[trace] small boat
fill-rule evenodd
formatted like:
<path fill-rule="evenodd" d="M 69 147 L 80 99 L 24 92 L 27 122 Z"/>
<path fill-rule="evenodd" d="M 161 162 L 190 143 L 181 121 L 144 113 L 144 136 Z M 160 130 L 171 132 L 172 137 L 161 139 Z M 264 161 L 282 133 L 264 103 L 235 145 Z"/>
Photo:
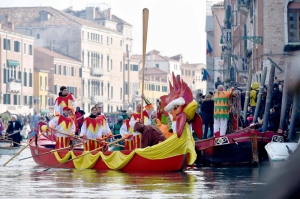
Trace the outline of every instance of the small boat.
<path fill-rule="evenodd" d="M 281 143 L 269 142 L 265 147 L 266 150 L 269 158 L 270 166 L 273 168 L 280 168 L 288 161 L 291 154 L 297 149 L 298 145 L 298 143 L 286 142 L 288 143 Z"/>
<path fill-rule="evenodd" d="M 198 157 L 196 163 L 198 164 L 202 164 L 220 166 L 243 165 L 255 165 L 262 160 L 267 159 L 267 155 L 264 149 L 265 145 L 270 142 L 283 142 L 284 140 L 283 135 L 268 131 L 264 134 L 256 129 L 248 129 L 249 130 L 245 131 L 244 130 L 222 136 L 213 137 L 208 139 L 198 141 L 197 140 L 195 144 Z"/>
<path fill-rule="evenodd" d="M 14 147 L 10 146 L 13 144 L 9 141 L 3 140 L 0 140 L 0 155 L 13 155 L 17 153 L 19 151 L 20 147 Z"/>
<path fill-rule="evenodd" d="M 163 142 L 153 146 L 144 148 L 139 148 L 134 150 L 112 151 L 108 151 L 104 152 L 100 151 L 96 151 L 84 156 L 74 159 L 82 154 L 87 153 L 81 148 L 73 148 L 73 150 L 64 149 L 54 152 L 55 142 L 50 140 L 46 137 L 41 136 L 38 140 L 31 143 L 30 148 L 31 153 L 36 164 L 44 167 L 69 168 L 105 170 L 118 170 L 126 172 L 166 172 L 184 170 L 188 165 L 192 165 L 196 159 L 195 145 L 192 137 L 190 133 L 184 132 L 180 138 L 175 134 Z M 74 160 L 64 163 L 72 157 Z M 48 153 L 44 155 L 40 155 L 38 154 Z"/>

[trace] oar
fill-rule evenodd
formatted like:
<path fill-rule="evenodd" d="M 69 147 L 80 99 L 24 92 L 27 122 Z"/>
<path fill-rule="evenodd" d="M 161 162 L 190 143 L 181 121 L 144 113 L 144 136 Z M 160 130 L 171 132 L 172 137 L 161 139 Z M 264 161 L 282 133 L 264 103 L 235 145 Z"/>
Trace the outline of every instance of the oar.
<path fill-rule="evenodd" d="M 4 139 L 2 138 L 1 140 L 7 141 L 21 146 L 21 144 L 8 139 Z"/>
<path fill-rule="evenodd" d="M 17 133 L 21 132 L 21 130 L 16 130 L 18 131 L 11 134 L 7 134 L 6 138 L 7 137 L 8 137 Z"/>
<path fill-rule="evenodd" d="M 34 141 L 36 140 L 34 139 L 32 139 L 27 145 L 18 152 L 3 165 L 4 166 L 5 166 L 13 159 L 17 156 L 24 150 Z M 43 136 L 43 131 L 37 138 L 38 139 L 42 134 Z"/>
<path fill-rule="evenodd" d="M 20 159 L 19 160 L 19 161 L 27 159 L 36 157 L 52 153 L 58 151 L 70 148 L 75 146 L 79 146 L 83 144 L 81 143 L 79 144 L 71 145 L 67 147 L 62 148 L 54 150 L 52 150 L 49 152 L 47 152 L 33 156 L 28 157 Z"/>
<path fill-rule="evenodd" d="M 51 168 L 55 168 L 61 165 L 69 162 L 84 156 L 91 153 L 102 149 L 104 147 L 102 146 L 100 147 L 88 152 L 88 153 L 83 154 L 76 157 L 68 160 L 64 162 L 57 164 L 52 167 L 50 167 L 42 171 L 47 171 L 51 169 Z M 112 142 L 106 146 L 114 145 L 113 144 L 123 140 L 125 140 L 125 138 L 122 138 L 117 140 L 113 142 Z"/>

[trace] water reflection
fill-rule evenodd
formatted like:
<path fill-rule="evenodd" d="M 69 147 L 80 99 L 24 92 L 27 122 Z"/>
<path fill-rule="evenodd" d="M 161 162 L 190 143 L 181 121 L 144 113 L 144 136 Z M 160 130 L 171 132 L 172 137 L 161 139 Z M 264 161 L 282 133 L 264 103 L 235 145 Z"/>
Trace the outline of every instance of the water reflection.
<path fill-rule="evenodd" d="M 1 166 L 0 179 L 0 197 L 27 198 L 105 198 L 183 198 L 247 198 L 258 188 L 264 186 L 267 168 L 212 168 L 208 167 L 196 168 L 192 168 L 184 172 L 158 173 L 125 173 L 117 171 L 103 171 L 87 170 L 65 169 L 53 169 L 47 172 L 43 172 L 43 168 L 37 167 L 31 159 L 22 161 L 14 160 L 6 167 Z M 0 164 L 2 165 L 11 156 L 0 156 Z M 30 156 L 30 151 L 25 151 L 19 158 Z"/>

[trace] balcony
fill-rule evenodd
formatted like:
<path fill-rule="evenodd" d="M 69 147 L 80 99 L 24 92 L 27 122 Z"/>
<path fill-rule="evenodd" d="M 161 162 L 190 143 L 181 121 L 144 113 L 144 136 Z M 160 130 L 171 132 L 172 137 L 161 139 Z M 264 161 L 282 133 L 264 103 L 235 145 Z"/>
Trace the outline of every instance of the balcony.
<path fill-rule="evenodd" d="M 11 81 L 13 82 L 8 82 L 7 85 L 7 92 L 12 93 L 19 93 L 21 90 L 21 83 L 19 82 Z"/>
<path fill-rule="evenodd" d="M 103 68 L 91 68 L 91 75 L 96 76 L 103 76 Z"/>
<path fill-rule="evenodd" d="M 92 104 L 103 103 L 103 96 L 95 95 L 91 97 L 91 100 Z"/>

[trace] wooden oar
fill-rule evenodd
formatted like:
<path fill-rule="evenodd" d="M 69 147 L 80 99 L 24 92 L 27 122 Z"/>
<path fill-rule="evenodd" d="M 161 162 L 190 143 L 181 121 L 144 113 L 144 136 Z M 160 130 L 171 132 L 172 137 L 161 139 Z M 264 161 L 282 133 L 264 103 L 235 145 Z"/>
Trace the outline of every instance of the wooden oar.
<path fill-rule="evenodd" d="M 21 146 L 21 144 L 8 139 L 1 138 L 1 140 L 7 141 L 18 145 Z"/>
<path fill-rule="evenodd" d="M 61 165 L 69 162 L 84 156 L 96 151 L 100 150 L 104 147 L 102 146 L 100 147 L 95 149 L 84 154 L 78 156 L 74 158 L 68 160 L 64 162 L 57 164 L 52 167 L 50 167 L 42 171 L 47 171 L 53 168 L 55 168 Z M 111 143 L 106 146 L 108 146 L 112 145 L 120 141 L 125 140 L 125 138 L 122 138 L 117 140 L 113 142 L 111 142 Z"/>
<path fill-rule="evenodd" d="M 67 147 L 62 148 L 54 150 L 52 150 L 49 152 L 47 152 L 33 156 L 28 157 L 20 159 L 19 160 L 19 161 L 27 159 L 36 157 L 52 153 L 58 151 L 70 148 L 75 146 L 79 146 L 83 144 L 81 142 L 80 144 L 70 145 Z"/>
<path fill-rule="evenodd" d="M 17 156 L 23 151 L 34 141 L 35 141 L 34 137 L 27 145 L 18 152 L 3 165 L 4 166 L 5 166 L 13 159 Z M 42 134 L 43 136 L 43 131 L 37 138 L 38 139 Z"/>
<path fill-rule="evenodd" d="M 57 129 L 51 127 L 47 127 L 50 129 L 57 132 L 58 133 L 69 136 L 74 138 L 86 140 L 95 141 L 100 142 L 98 141 L 100 140 L 86 138 L 82 138 L 78 136 L 65 133 L 62 132 L 57 130 Z M 115 135 L 111 136 L 114 137 L 121 135 L 119 134 L 117 134 Z M 101 138 L 103 139 L 107 139 L 107 137 L 103 137 L 105 138 Z M 101 142 L 105 142 L 106 141 L 99 141 Z"/>

